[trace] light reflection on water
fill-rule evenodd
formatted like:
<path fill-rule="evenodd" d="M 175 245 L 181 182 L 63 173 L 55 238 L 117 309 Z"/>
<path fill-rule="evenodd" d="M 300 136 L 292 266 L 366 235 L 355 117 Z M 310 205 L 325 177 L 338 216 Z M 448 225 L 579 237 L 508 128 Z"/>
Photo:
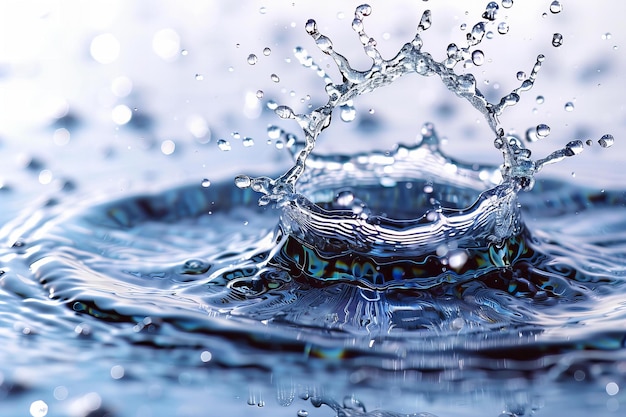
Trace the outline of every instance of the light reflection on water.
<path fill-rule="evenodd" d="M 414 352 L 398 357 L 392 339 L 367 341 L 380 356 L 363 354 L 362 349 L 337 349 L 330 341 L 341 335 L 320 335 L 302 330 L 305 342 L 298 341 L 296 328 L 280 342 L 272 341 L 263 321 L 250 323 L 246 337 L 237 332 L 242 323 L 217 317 L 207 325 L 194 305 L 207 294 L 191 290 L 186 299 L 171 294 L 171 281 L 187 259 L 202 259 L 224 265 L 233 259 L 213 259 L 226 250 L 237 252 L 259 241 L 275 222 L 271 214 L 231 213 L 219 220 L 190 217 L 188 228 L 173 229 L 152 209 L 139 227 L 126 230 L 74 221 L 64 222 L 87 207 L 148 190 L 159 191 L 157 200 L 174 185 L 191 183 L 200 188 L 204 178 L 210 179 L 209 194 L 242 170 L 272 173 L 290 162 L 285 155 L 266 143 L 265 126 L 277 120 L 247 96 L 262 87 L 265 98 L 284 103 L 314 100 L 322 85 L 295 63 L 284 63 L 294 45 L 309 45 L 302 26 L 309 16 L 325 21 L 337 44 L 351 45 L 352 31 L 346 37 L 353 4 L 341 13 L 311 4 L 236 7 L 211 5 L 188 11 L 172 3 L 103 6 L 85 17 L 78 4 L 56 8 L 41 3 L 34 9 L 10 10 L 23 25 L 2 25 L 20 47 L 6 51 L 2 86 L 11 105 L 3 105 L 0 150 L 7 162 L 0 167 L 3 239 L 17 246 L 0 250 L 3 295 L 1 392 L 6 415 L 25 415 L 36 400 L 46 401 L 49 415 L 87 415 L 97 408 L 99 415 L 205 415 L 208 403 L 224 414 L 295 415 L 300 407 L 323 414 L 299 395 L 331 401 L 353 393 L 370 409 L 381 408 L 407 413 L 427 411 L 440 415 L 497 415 L 504 409 L 517 415 L 567 409 L 571 413 L 618 414 L 624 370 L 619 325 L 623 320 L 621 295 L 606 286 L 588 287 L 588 298 L 602 300 L 595 315 L 545 333 L 545 344 L 532 345 L 539 335 L 532 330 L 519 333 L 519 350 L 505 350 L 495 335 L 484 355 L 469 355 L 440 333 L 415 342 Z M 508 14 L 511 29 L 505 37 L 484 45 L 486 56 L 495 60 L 479 69 L 486 91 L 498 96 L 515 82 L 513 70 L 526 68 L 529 58 L 544 52 L 549 58 L 534 91 L 545 100 L 523 100 L 506 122 L 520 131 L 546 121 L 553 129 L 548 143 L 537 142 L 538 155 L 580 135 L 592 137 L 623 130 L 619 70 L 623 66 L 619 27 L 609 20 L 585 22 L 583 35 L 577 22 L 590 12 L 567 4 L 563 13 L 541 17 L 547 6 L 515 5 Z M 401 139 L 411 140 L 422 121 L 434 121 L 449 139 L 446 149 L 467 159 L 497 162 L 498 154 L 481 135 L 489 132 L 453 100 L 439 99 L 437 87 L 423 80 L 403 85 L 421 91 L 413 109 L 397 97 L 406 88 L 390 87 L 362 104 L 375 110 L 371 121 L 385 137 L 374 134 L 363 140 L 355 125 L 332 125 L 346 142 L 320 143 L 326 151 L 389 147 Z M 585 201 L 571 201 L 552 190 L 522 197 L 529 208 L 526 218 L 547 251 L 571 269 L 587 266 L 589 276 L 600 276 L 613 266 L 615 274 L 623 274 L 623 201 L 603 210 L 584 212 Z M 549 167 L 551 173 L 565 172 L 570 182 L 591 184 L 593 195 L 621 184 L 619 141 L 609 152 L 588 151 L 563 169 Z M 389 39 L 389 54 L 412 35 L 422 8 L 409 4 L 391 8 L 373 3 L 376 12 L 369 22 L 369 31 L 383 31 L 377 39 Z M 440 10 L 429 2 L 435 17 L 428 50 L 440 51 L 463 23 L 471 24 L 478 12 L 464 14 L 466 5 Z M 254 197 L 234 189 L 216 200 L 252 206 Z M 228 242 L 211 233 L 213 221 L 230 234 Z M 53 220 L 32 216 L 32 210 L 44 204 Z M 47 42 L 25 35 L 25 29 L 53 35 Z M 552 32 L 564 33 L 564 44 L 557 49 L 551 46 Z M 560 342 L 579 333 L 581 351 Z M 562 316 L 576 318 L 578 305 L 563 305 Z M 609 1 L 592 6 L 613 17 Z M 346 410 L 357 416 L 362 408 L 349 399 Z M 232 151 L 219 151 L 217 140 L 229 140 Z M 164 320 L 158 317 L 171 306 L 180 311 Z M 36 254 L 47 250 L 55 255 L 35 262 Z M 247 150 L 243 137 L 255 137 L 255 145 Z M 278 361 L 272 343 L 287 352 Z M 252 52 L 259 58 L 252 67 L 245 61 Z M 576 102 L 574 112 L 565 112 L 564 102 Z M 199 207 L 192 191 L 186 207 Z M 511 44 L 520 46 L 514 57 L 507 54 Z M 29 255 L 33 266 L 15 260 Z M 25 243 L 13 237 L 27 230 Z M 561 217 L 546 216 L 546 205 Z M 97 248 L 88 248 L 89 238 L 97 239 Z M 307 336 L 315 339 L 313 351 L 306 343 Z M 94 309 L 88 294 L 101 303 Z M 574 393 L 581 407 L 570 405 Z M 525 26 L 514 19 L 540 23 Z M 255 308 L 245 307 L 241 320 Z M 109 282 L 116 272 L 124 279 Z M 117 310 L 119 318 L 105 315 Z"/>

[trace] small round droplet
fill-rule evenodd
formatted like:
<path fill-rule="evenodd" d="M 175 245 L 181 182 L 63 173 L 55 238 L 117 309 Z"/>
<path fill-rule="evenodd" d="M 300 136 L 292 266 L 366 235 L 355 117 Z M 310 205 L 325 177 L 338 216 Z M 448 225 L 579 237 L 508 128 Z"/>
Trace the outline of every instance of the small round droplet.
<path fill-rule="evenodd" d="M 554 33 L 553 36 L 552 41 L 552 45 L 555 47 L 560 47 L 563 43 L 563 38 L 562 34 L 558 33 Z"/>
<path fill-rule="evenodd" d="M 566 102 L 564 106 L 565 111 L 570 112 L 572 112 L 574 109 L 575 108 L 573 103 L 571 102 Z"/>
<path fill-rule="evenodd" d="M 466 31 L 467 26 L 467 25 L 468 24 L 464 23 L 460 25 L 460 30 L 464 31 L 465 29 Z"/>
<path fill-rule="evenodd" d="M 211 181 L 210 180 L 205 178 L 205 179 L 202 180 L 201 185 L 203 188 L 207 188 L 211 185 Z"/>
<path fill-rule="evenodd" d="M 265 56 L 269 56 L 271 53 L 271 49 L 269 47 L 265 47 L 263 50 L 263 55 Z"/>
<path fill-rule="evenodd" d="M 256 94 L 255 94 L 258 99 L 262 99 L 264 95 L 264 94 L 263 90 L 257 90 Z"/>
<path fill-rule="evenodd" d="M 297 417 L 308 417 L 309 414 L 307 410 L 302 409 L 297 412 Z"/>
<path fill-rule="evenodd" d="M 248 54 L 247 60 L 248 64 L 253 65 L 255 65 L 258 61 L 258 57 L 254 54 L 250 54 L 249 56 Z"/>
<path fill-rule="evenodd" d="M 223 139 L 219 139 L 217 142 L 217 144 L 220 150 L 225 151 L 229 151 L 231 150 L 231 146 L 229 142 L 227 140 Z"/>
<path fill-rule="evenodd" d="M 547 137 L 550 133 L 550 128 L 548 125 L 544 124 L 539 124 L 538 126 L 537 124 L 536 131 L 537 137 L 541 139 Z"/>
<path fill-rule="evenodd" d="M 282 106 L 278 106 L 274 111 L 280 118 L 284 119 L 288 119 L 296 117 L 295 116 L 293 110 L 289 107 L 284 105 L 280 105 Z"/>
<path fill-rule="evenodd" d="M 520 81 L 522 81 L 526 79 L 527 77 L 526 73 L 523 71 L 518 71 L 516 75 L 517 79 Z"/>
<path fill-rule="evenodd" d="M 513 0 L 502 0 L 502 7 L 505 8 L 511 8 L 513 5 Z"/>
<path fill-rule="evenodd" d="M 353 106 L 349 105 L 343 105 L 345 106 L 341 106 L 340 116 L 341 120 L 345 122 L 349 122 L 353 121 L 356 117 L 356 110 Z"/>
<path fill-rule="evenodd" d="M 201 81 L 204 80 L 204 76 L 201 74 L 197 73 L 196 75 L 195 73 L 195 78 L 197 81 Z"/>
<path fill-rule="evenodd" d="M 480 50 L 474 50 L 472 54 L 472 63 L 477 66 L 480 66 L 484 64 L 485 58 L 484 53 Z"/>
<path fill-rule="evenodd" d="M 609 134 L 604 134 L 598 141 L 599 145 L 603 148 L 607 148 L 612 146 L 614 143 L 614 139 L 613 135 Z"/>
<path fill-rule="evenodd" d="M 543 104 L 545 100 L 544 96 L 539 95 L 539 96 L 536 97 L 536 103 L 539 104 Z"/>
<path fill-rule="evenodd" d="M 265 6 L 261 6 L 263 7 L 260 7 L 259 12 L 261 14 L 266 14 L 267 12 L 267 8 Z"/>
<path fill-rule="evenodd" d="M 560 13 L 562 11 L 563 7 L 560 1 L 556 0 L 554 0 L 550 5 L 550 12 L 554 14 Z"/>
<path fill-rule="evenodd" d="M 497 28 L 498 32 L 498 33 L 503 35 L 509 32 L 509 27 L 508 23 L 504 22 L 500 22 L 502 23 L 499 23 Z"/>
<path fill-rule="evenodd" d="M 612 34 L 608 32 L 602 35 L 602 39 L 604 40 L 608 40 L 612 38 Z"/>
<path fill-rule="evenodd" d="M 280 82 L 280 78 L 275 74 L 271 74 L 270 78 L 271 78 L 272 81 L 276 83 Z"/>
<path fill-rule="evenodd" d="M 253 138 L 247 137 L 245 137 L 242 142 L 243 146 L 246 147 L 250 147 L 254 145 L 254 141 Z"/>

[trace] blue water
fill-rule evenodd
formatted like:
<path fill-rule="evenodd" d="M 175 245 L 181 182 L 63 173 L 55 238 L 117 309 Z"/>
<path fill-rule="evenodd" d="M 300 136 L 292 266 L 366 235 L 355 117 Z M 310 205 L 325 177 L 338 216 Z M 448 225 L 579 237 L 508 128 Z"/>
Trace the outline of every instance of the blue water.
<path fill-rule="evenodd" d="M 624 278 L 626 271 L 626 191 L 620 186 L 623 176 L 615 163 L 620 144 L 603 153 L 593 147 L 564 169 L 568 178 L 551 178 L 546 167 L 531 192 L 519 194 L 522 224 L 518 239 L 504 250 L 489 245 L 490 262 L 508 264 L 476 268 L 476 276 L 417 288 L 402 284 L 378 289 L 366 280 L 316 281 L 313 267 L 323 256 L 300 268 L 291 250 L 279 255 L 281 210 L 257 206 L 258 194 L 237 188 L 232 179 L 236 173 L 256 171 L 265 176 L 290 165 L 288 156 L 265 144 L 261 133 L 250 151 L 228 132 L 230 124 L 243 131 L 276 122 L 271 112 L 262 111 L 258 118 L 224 118 L 212 124 L 212 138 L 197 137 L 197 124 L 177 122 L 201 111 L 185 100 L 172 100 L 188 112 L 136 97 L 123 102 L 139 104 L 132 123 L 113 126 L 97 121 L 98 105 L 72 104 L 72 112 L 34 133 L 31 142 L 23 132 L 6 130 L 0 149 L 7 162 L 0 174 L 0 343 L 0 416 L 202 416 L 206 415 L 313 416 L 422 416 L 621 415 L 625 406 L 626 368 Z M 449 135 L 449 149 L 470 161 L 500 157 L 488 139 L 483 146 L 470 124 L 457 123 L 466 110 L 457 110 L 456 101 L 444 101 L 433 115 L 440 134 Z M 371 187 L 364 191 L 376 208 L 402 217 L 411 215 L 411 186 Z M 357 150 L 358 139 L 395 130 L 393 117 L 381 116 L 339 131 Z M 617 136 L 624 126 L 614 120 L 595 129 L 597 114 L 583 112 L 582 97 L 576 104 L 576 115 L 589 115 L 585 122 L 576 123 L 579 133 L 595 138 L 609 131 Z M 474 191 L 458 187 L 441 193 L 461 205 L 475 197 Z M 231 58 L 242 72 L 262 69 L 244 63 L 250 49 Z M 215 142 L 223 136 L 235 145 L 230 152 L 219 151 Z M 280 12 L 251 6 L 253 19 Z M 621 68 L 609 46 L 605 60 L 609 68 Z M 173 23 L 163 17 L 158 26 L 142 17 L 142 24 L 160 29 Z M 271 56 L 255 51 L 261 60 L 279 56 L 282 47 L 273 45 Z M 379 114 L 385 112 L 378 95 L 371 101 Z M 71 131 L 71 143 L 63 144 L 61 128 Z M 7 80 L 18 79 L 17 65 L 12 65 Z M 460 130 L 471 142 L 455 145 Z M 181 68 L 199 74 L 192 64 L 178 62 Z M 156 73 L 167 80 L 171 73 L 164 66 Z M 541 93 L 556 100 L 558 96 L 545 86 Z M 412 34 L 421 8 L 405 33 Z M 319 85 L 314 78 L 307 87 L 312 94 Z M 580 84 L 598 84 L 595 74 Z M 142 77 L 130 77 L 139 92 Z M 403 105 L 388 100 L 401 116 Z M 130 70 L 121 65 L 111 78 Z M 138 5 L 132 19 L 146 14 Z M 48 82 L 44 72 L 32 82 Z M 201 95 L 182 88 L 187 98 Z M 620 38 L 615 28 L 611 28 L 614 44 Z M 289 36 L 288 28 L 273 34 Z M 553 136 L 561 124 L 552 122 Z M 223 16 L 238 16 L 225 8 Z M 87 102 L 88 92 L 75 102 Z M 586 183 L 578 179 L 592 171 Z M 177 146 L 170 153 L 170 137 Z"/>

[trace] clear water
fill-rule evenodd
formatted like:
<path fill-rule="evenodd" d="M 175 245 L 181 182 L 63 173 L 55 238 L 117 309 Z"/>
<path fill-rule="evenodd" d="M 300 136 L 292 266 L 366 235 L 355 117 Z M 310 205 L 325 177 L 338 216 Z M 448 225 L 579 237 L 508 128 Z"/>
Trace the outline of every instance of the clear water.
<path fill-rule="evenodd" d="M 408 40 L 411 47 L 387 62 L 366 34 L 362 20 L 370 10 L 333 12 L 333 27 L 351 23 L 370 61 L 355 71 L 335 51 L 321 21 L 298 23 L 332 59 L 314 64 L 300 47 L 289 71 L 268 70 L 263 92 L 257 83 L 246 96 L 242 119 L 218 118 L 207 133 L 208 116 L 176 108 L 192 106 L 193 93 L 162 113 L 170 122 L 150 120 L 148 99 L 123 94 L 146 78 L 114 75 L 110 88 L 120 102 L 103 100 L 116 129 L 80 113 L 99 112 L 99 106 L 74 105 L 43 131 L 61 151 L 44 152 L 8 128 L 2 151 L 11 158 L 1 184 L 0 315 L 0 409 L 3 415 L 145 416 L 150 415 L 423 416 L 620 415 L 625 406 L 624 277 L 626 273 L 626 192 L 620 186 L 623 174 L 608 167 L 619 148 L 620 124 L 601 123 L 595 112 L 573 134 L 557 120 L 524 122 L 524 99 L 537 107 L 556 95 L 541 85 L 540 63 L 568 47 L 568 31 L 551 20 L 546 30 L 563 35 L 546 37 L 541 49 L 519 59 L 529 75 L 504 67 L 517 83 L 503 94 L 478 81 L 490 60 L 489 46 L 515 30 L 514 15 L 529 10 L 508 0 L 467 12 L 433 8 L 432 26 L 424 9 L 410 4 L 412 29 L 395 27 L 399 43 L 391 56 Z M 420 133 L 415 144 L 394 138 L 386 148 L 373 139 L 396 131 L 395 115 L 406 120 L 405 107 L 390 82 L 429 74 L 428 86 L 446 95 L 432 118 L 410 115 L 411 129 Z M 306 72 L 298 60 L 330 83 L 333 61 L 339 63 L 344 80 L 315 106 L 304 96 L 302 113 L 280 104 L 297 95 L 272 91 L 270 84 L 288 85 L 289 75 Z M 180 33 L 163 23 L 152 32 L 152 52 L 170 66 L 195 53 L 180 42 Z M 237 44 L 240 66 L 256 71 L 279 54 L 288 38 L 257 50 Z M 458 47 L 447 46 L 448 38 L 435 31 L 430 40 L 444 42 L 439 59 L 427 36 L 448 13 L 460 25 Z M 107 35 L 92 35 L 90 59 L 111 66 L 115 42 Z M 563 163 L 579 172 L 573 179 L 550 179 L 548 165 L 587 148 L 585 153 Z M 232 72 L 227 62 L 215 76 L 182 63 L 191 82 L 217 82 Z M 533 11 L 532 22 L 565 16 L 570 6 L 553 2 Z M 473 131 L 461 123 L 462 135 L 439 138 L 464 118 L 487 125 L 472 142 Z M 565 90 L 559 110 L 585 118 L 583 98 L 575 102 Z M 279 122 L 275 114 L 298 121 L 304 133 L 294 132 L 294 120 L 256 136 L 245 131 Z M 348 150 L 323 150 L 323 141 L 333 142 L 333 135 L 346 138 Z M 411 96 L 432 108 L 422 83 Z M 620 68 L 611 43 L 607 48 L 606 66 Z M 277 11 L 265 5 L 254 8 L 254 20 Z M 617 27 L 599 34 L 597 43 L 615 39 Z M 587 164 L 593 165 L 588 185 L 577 181 Z M 93 154 L 93 137 L 112 137 Z M 306 92 L 312 95 L 323 88 L 315 77 Z M 583 158 L 594 152 L 606 172 Z M 10 81 L 18 77 L 15 63 L 7 69 Z M 358 108 L 371 91 L 370 110 Z M 241 172 L 272 174 L 276 177 L 249 177 Z M 385 12 L 385 5 L 377 5 L 370 19 Z M 598 85 L 597 74 L 579 82 Z M 139 5 L 131 21 L 147 11 Z M 376 150 L 360 149 L 368 139 Z M 606 114 L 616 107 L 607 99 Z M 299 12 L 316 16 L 315 8 Z M 392 116 L 376 118 L 390 108 Z M 170 77 L 168 66 L 158 76 Z"/>

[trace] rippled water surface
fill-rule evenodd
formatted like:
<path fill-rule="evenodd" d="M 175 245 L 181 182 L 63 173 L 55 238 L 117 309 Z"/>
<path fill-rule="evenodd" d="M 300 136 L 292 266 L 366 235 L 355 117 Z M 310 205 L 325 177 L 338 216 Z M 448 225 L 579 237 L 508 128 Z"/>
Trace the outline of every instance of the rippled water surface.
<path fill-rule="evenodd" d="M 97 3 L 89 12 L 81 3 L 8 5 L 2 38 L 14 39 L 0 56 L 0 87 L 3 93 L 0 140 L 0 414 L 4 416 L 459 416 L 618 416 L 626 409 L 626 190 L 623 185 L 623 37 L 616 6 L 608 1 L 590 5 L 549 2 L 527 5 L 505 0 L 469 8 L 461 2 L 372 4 L 372 13 L 356 4 L 330 7 L 311 2 L 229 5 L 164 3 Z M 402 78 L 391 85 L 371 65 L 385 65 L 399 51 L 415 59 Z M 339 52 L 361 73 L 336 70 Z M 577 139 L 584 153 L 542 168 L 543 157 L 559 159 L 579 153 Z M 333 115 L 330 127 L 323 129 L 322 117 Z M 536 85 L 516 91 L 526 78 Z M 432 8 L 432 25 L 421 13 Z M 469 50 L 453 52 L 450 41 Z M 501 103 L 502 115 L 487 103 Z M 331 78 L 338 90 L 323 87 Z M 362 94 L 345 103 L 352 90 Z"/>

